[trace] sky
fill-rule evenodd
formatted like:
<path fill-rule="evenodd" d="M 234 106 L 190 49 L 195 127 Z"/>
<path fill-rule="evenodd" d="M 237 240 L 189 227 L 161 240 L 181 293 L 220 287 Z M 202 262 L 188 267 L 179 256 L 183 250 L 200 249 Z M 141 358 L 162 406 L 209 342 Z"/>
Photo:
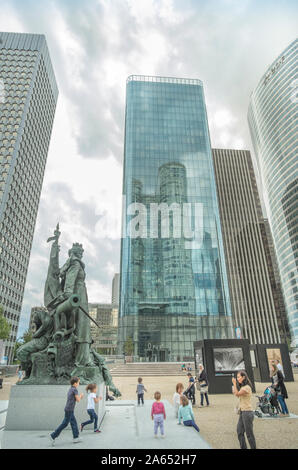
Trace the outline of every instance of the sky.
<path fill-rule="evenodd" d="M 59 94 L 29 266 L 18 336 L 28 327 L 31 307 L 42 304 L 50 247 L 46 242 L 59 220 L 61 232 L 60 264 L 64 263 L 73 241 L 82 243 L 85 249 L 84 258 L 86 265 L 89 302 L 110 302 L 113 273 L 119 272 L 123 149 L 126 78 L 133 74 L 198 78 L 203 80 L 212 146 L 218 148 L 252 149 L 247 120 L 248 98 L 268 67 L 297 35 L 298 2 L 291 0 L 43 0 L 0 0 L 0 31 L 7 31 L 45 34 L 59 89 Z"/>

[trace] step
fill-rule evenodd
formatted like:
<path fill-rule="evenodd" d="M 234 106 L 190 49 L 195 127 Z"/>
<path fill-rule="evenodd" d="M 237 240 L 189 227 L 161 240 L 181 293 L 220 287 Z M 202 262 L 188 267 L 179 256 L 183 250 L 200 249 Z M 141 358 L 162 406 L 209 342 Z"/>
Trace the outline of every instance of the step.
<path fill-rule="evenodd" d="M 128 363 L 126 364 L 120 364 L 110 365 L 110 369 L 112 376 L 124 376 L 132 377 L 139 376 L 186 376 L 187 371 L 181 371 L 181 363 Z M 192 372 L 194 369 L 194 364 L 190 363 L 191 368 L 192 366 Z"/>
<path fill-rule="evenodd" d="M 164 377 L 175 376 L 180 377 L 185 377 L 184 375 L 176 373 L 171 373 L 163 374 L 165 373 L 160 374 L 154 373 L 142 373 L 138 374 L 128 373 L 115 372 L 114 374 L 112 371 L 112 377 L 140 377 L 138 376 L 145 377 L 158 377 L 156 376 Z"/>

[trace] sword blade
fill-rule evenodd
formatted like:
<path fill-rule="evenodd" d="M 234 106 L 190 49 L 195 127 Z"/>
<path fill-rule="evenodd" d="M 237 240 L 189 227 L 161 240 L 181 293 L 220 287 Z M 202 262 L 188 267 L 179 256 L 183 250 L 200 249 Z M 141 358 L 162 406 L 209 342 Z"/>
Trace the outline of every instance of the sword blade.
<path fill-rule="evenodd" d="M 79 310 L 80 308 L 84 314 L 100 329 L 101 329 L 101 328 L 97 322 L 88 314 L 90 313 L 87 313 L 83 307 L 79 306 Z"/>

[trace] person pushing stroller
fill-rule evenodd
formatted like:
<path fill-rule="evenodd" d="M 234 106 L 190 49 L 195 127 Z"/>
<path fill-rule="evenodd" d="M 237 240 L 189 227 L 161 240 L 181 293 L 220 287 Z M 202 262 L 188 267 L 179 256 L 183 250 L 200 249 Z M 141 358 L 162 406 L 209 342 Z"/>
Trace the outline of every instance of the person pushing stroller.
<path fill-rule="evenodd" d="M 268 386 L 264 391 L 264 394 L 261 396 L 257 396 L 258 400 L 257 409 L 256 407 L 255 414 L 256 416 L 261 417 L 264 415 L 268 415 L 272 417 L 277 417 L 280 412 L 279 402 L 278 401 L 276 392 L 272 386 Z"/>

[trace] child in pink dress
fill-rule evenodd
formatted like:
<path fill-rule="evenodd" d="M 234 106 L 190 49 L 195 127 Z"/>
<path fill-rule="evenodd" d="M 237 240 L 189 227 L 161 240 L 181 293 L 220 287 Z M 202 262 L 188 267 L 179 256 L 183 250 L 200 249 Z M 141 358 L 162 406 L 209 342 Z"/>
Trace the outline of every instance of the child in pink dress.
<path fill-rule="evenodd" d="M 160 426 L 161 437 L 165 438 L 164 437 L 164 421 L 166 418 L 165 408 L 163 403 L 159 400 L 161 400 L 161 393 L 157 391 L 154 395 L 155 401 L 152 406 L 151 415 L 152 419 L 154 422 L 154 437 L 157 438 L 158 429 Z"/>

